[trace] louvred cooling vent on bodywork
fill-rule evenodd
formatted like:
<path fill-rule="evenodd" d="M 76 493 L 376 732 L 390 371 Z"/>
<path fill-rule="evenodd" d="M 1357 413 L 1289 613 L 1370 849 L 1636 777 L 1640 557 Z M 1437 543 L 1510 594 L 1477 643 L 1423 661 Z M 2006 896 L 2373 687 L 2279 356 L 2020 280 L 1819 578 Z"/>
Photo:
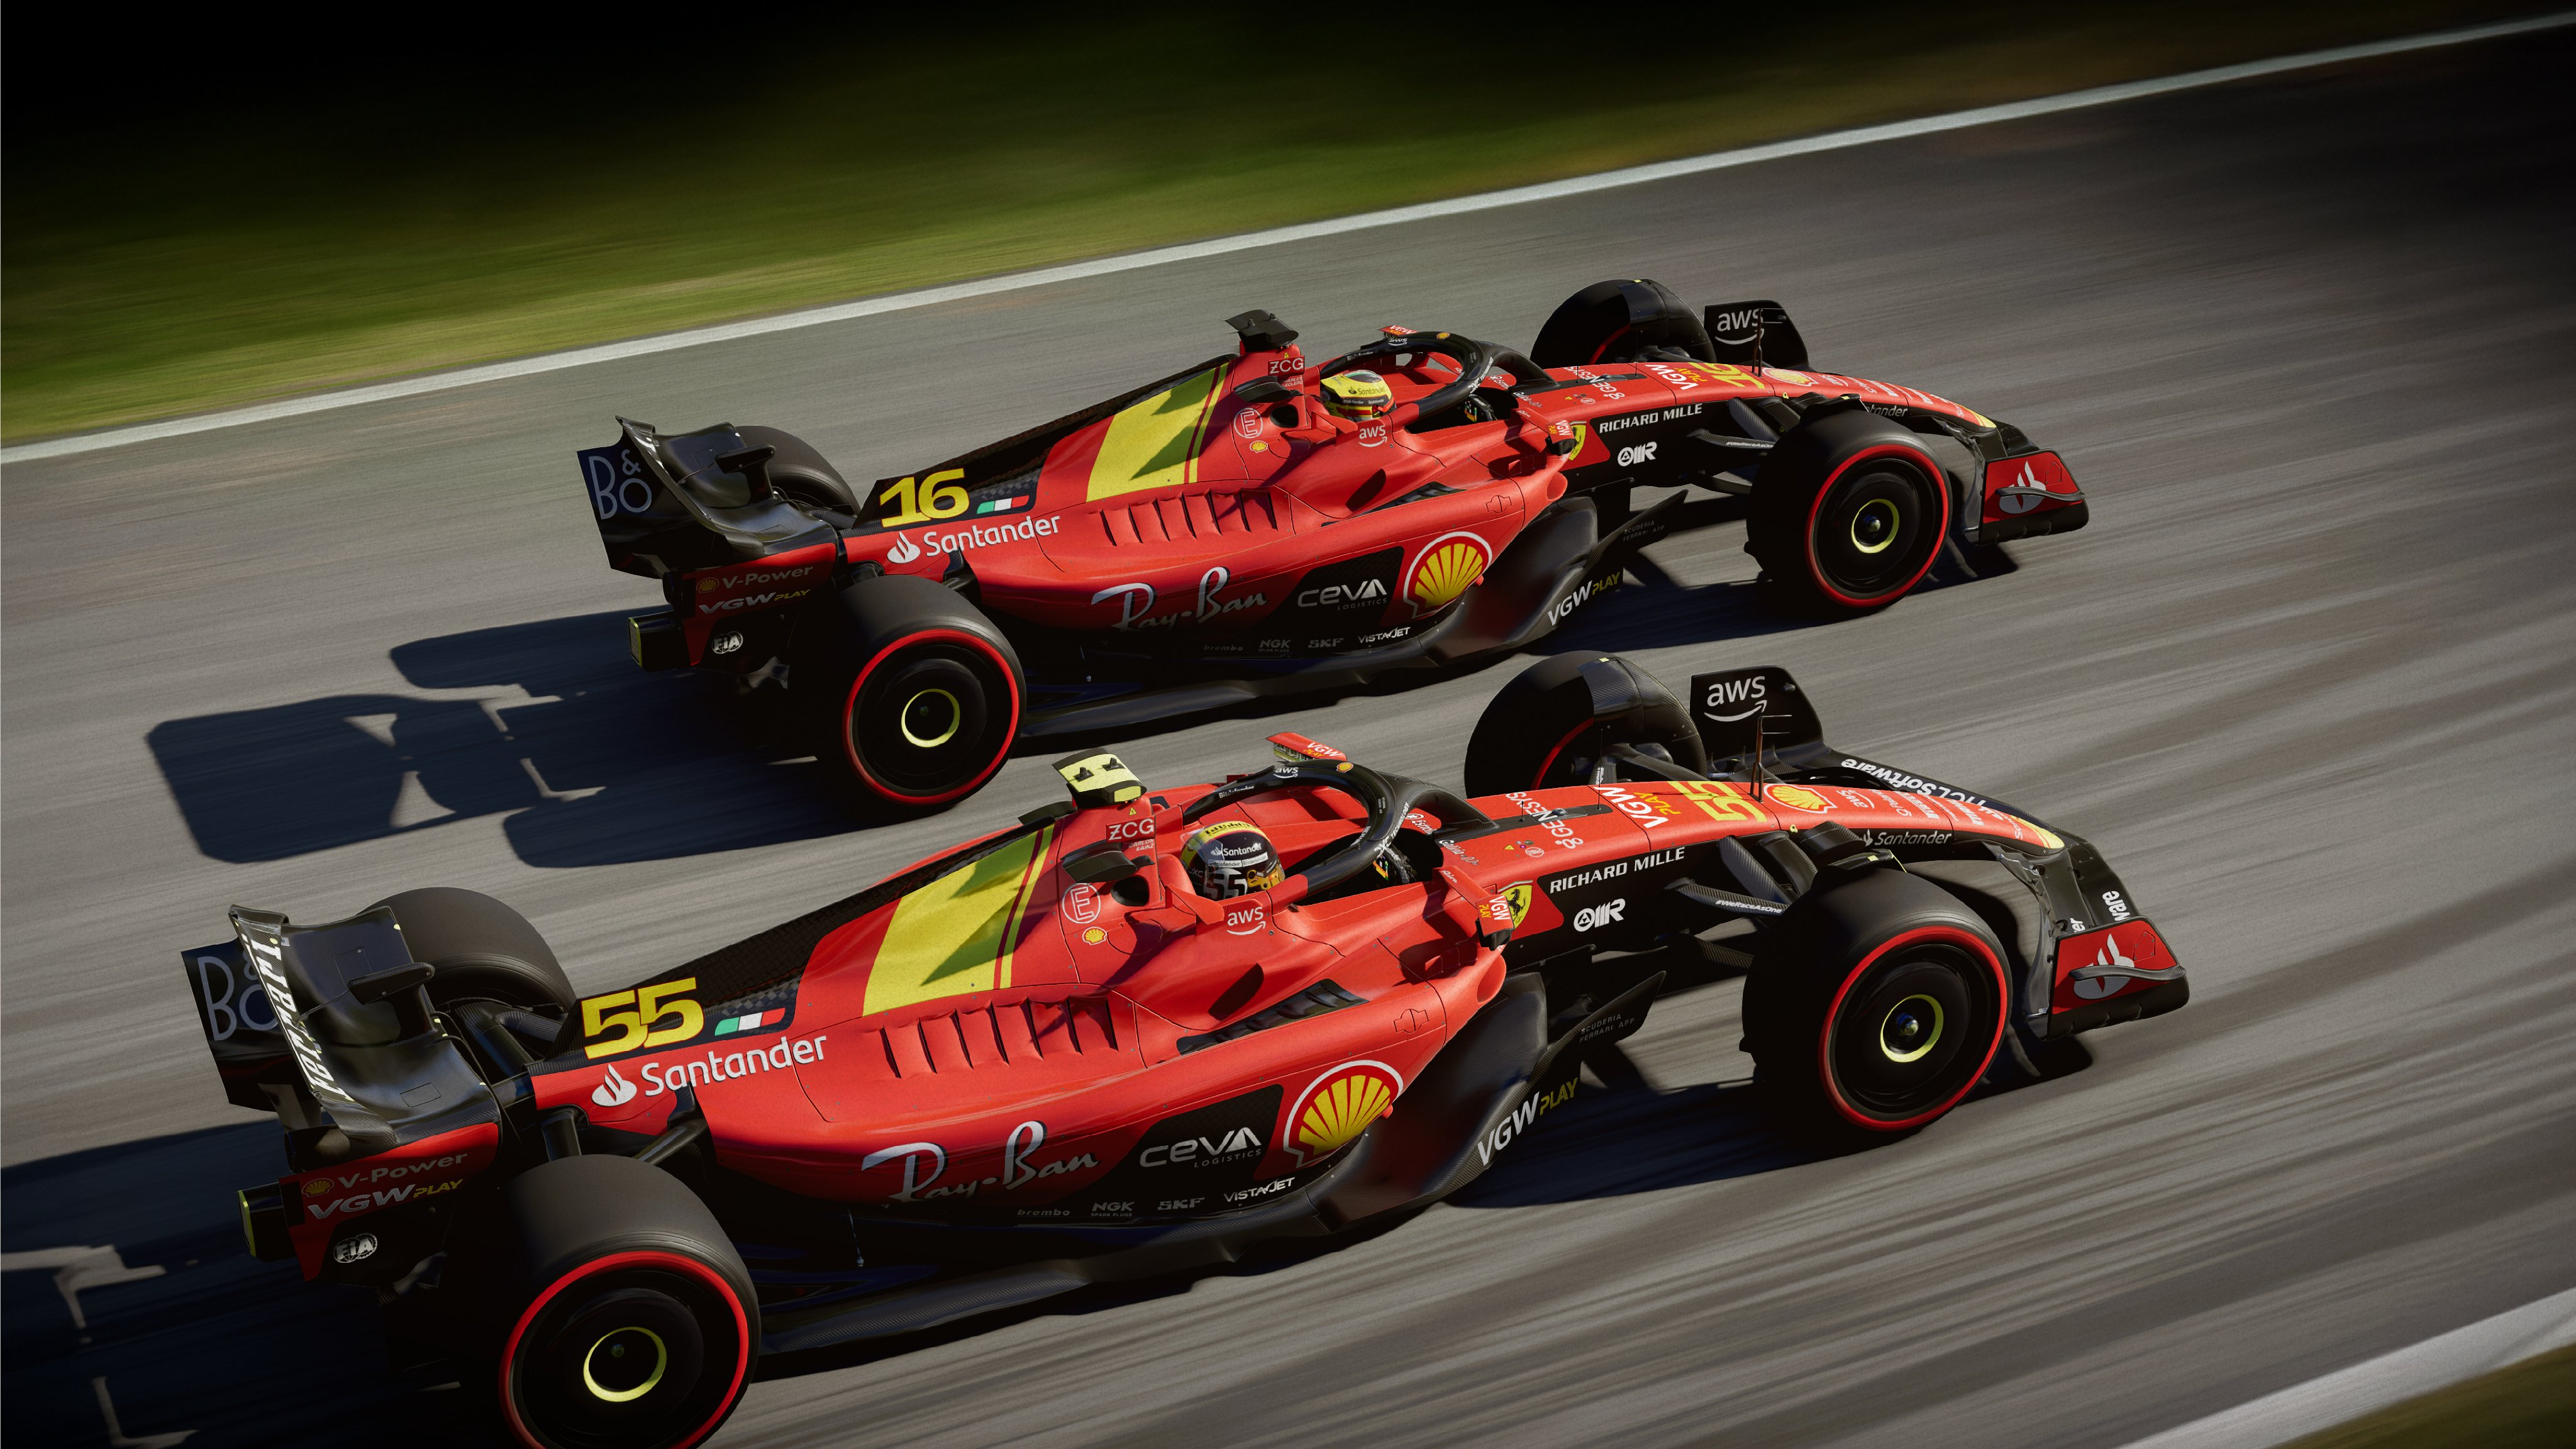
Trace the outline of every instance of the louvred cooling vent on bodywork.
<path fill-rule="evenodd" d="M 872 1033 L 888 1068 L 897 1079 L 1008 1066 L 1066 1066 L 1089 1054 L 1119 1054 L 1119 1045 L 1108 1001 L 1100 997 L 1078 997 L 1054 1001 L 1032 1000 L 930 1016 Z"/>
<path fill-rule="evenodd" d="M 1222 538 L 1247 539 L 1281 531 L 1276 495 L 1267 487 L 1218 493 L 1196 492 L 1138 502 L 1127 506 L 1104 508 L 1098 516 L 1111 545 L 1156 544 Z"/>

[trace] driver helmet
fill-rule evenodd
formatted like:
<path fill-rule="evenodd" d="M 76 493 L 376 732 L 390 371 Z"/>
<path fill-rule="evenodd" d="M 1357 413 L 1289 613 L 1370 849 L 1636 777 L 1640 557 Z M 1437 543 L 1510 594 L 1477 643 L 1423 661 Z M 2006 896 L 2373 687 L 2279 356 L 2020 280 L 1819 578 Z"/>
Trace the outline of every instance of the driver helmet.
<path fill-rule="evenodd" d="M 1385 379 L 1373 371 L 1353 370 L 1326 377 L 1321 384 L 1322 399 L 1330 411 L 1339 416 L 1359 421 L 1371 420 L 1385 415 L 1395 405 L 1392 389 Z"/>
<path fill-rule="evenodd" d="M 1226 899 L 1275 886 L 1285 877 L 1278 851 L 1260 828 L 1246 820 L 1234 819 L 1209 824 L 1191 835 L 1182 848 L 1179 859 L 1197 893 L 1208 899 Z"/>

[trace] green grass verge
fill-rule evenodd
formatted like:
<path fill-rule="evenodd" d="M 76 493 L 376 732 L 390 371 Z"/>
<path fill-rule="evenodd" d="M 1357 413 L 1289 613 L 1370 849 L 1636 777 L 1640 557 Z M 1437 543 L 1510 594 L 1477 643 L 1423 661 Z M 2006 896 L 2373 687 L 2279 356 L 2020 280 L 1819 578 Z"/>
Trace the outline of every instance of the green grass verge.
<path fill-rule="evenodd" d="M 2297 1440 L 2283 1449 L 2563 1449 L 2576 1443 L 2576 1347 L 2568 1347 Z"/>
<path fill-rule="evenodd" d="M 9 155 L 0 225 L 0 435 L 44 436 L 1323 217 L 2541 9 L 2479 0 L 2371 0 L 2350 4 L 2052 4 L 2007 0 L 1935 8 L 1855 0 L 1820 18 L 1695 7 L 1651 34 L 1596 28 L 1581 7 L 1530 7 L 1381 25 L 1375 46 L 1334 45 L 1316 23 L 1211 7 L 1090 24 L 1058 18 L 978 31 L 916 31 L 884 46 L 825 45 L 696 87 L 592 65 L 507 123 L 432 118 L 256 111 L 119 131 Z"/>

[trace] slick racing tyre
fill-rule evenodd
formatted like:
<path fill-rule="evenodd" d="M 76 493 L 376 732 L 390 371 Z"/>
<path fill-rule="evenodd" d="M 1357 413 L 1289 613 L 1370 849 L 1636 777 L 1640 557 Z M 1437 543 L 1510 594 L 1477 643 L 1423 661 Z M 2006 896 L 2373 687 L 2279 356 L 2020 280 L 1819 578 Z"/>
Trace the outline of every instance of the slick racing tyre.
<path fill-rule="evenodd" d="M 577 997 L 553 952 L 533 926 L 515 910 L 491 896 L 454 887 L 428 887 L 401 892 L 376 904 L 391 909 L 414 958 L 436 968 L 428 989 L 432 1002 L 443 1009 L 468 1001 L 487 1001 L 562 1021 L 574 1010 Z"/>
<path fill-rule="evenodd" d="M 1715 360 L 1716 355 L 1700 315 L 1667 286 L 1648 279 L 1614 279 L 1592 285 L 1568 298 L 1546 321 L 1533 344 L 1530 358 L 1542 367 L 1554 368 L 1645 360 Z"/>
<path fill-rule="evenodd" d="M 1793 609 L 1817 615 L 1847 616 L 1887 607 L 1913 588 L 1931 568 L 1950 527 L 1950 491 L 1943 472 L 1916 434 L 1867 412 L 1846 410 L 1814 419 L 1785 434 L 1761 464 L 1750 503 L 1747 546 Z"/>
<path fill-rule="evenodd" d="M 1692 772 L 1705 771 L 1708 762 L 1702 742 L 1685 706 L 1655 676 L 1621 658 L 1590 652 L 1563 653 L 1529 667 L 1498 692 L 1482 713 L 1469 741 L 1464 772 L 1468 795 L 1475 796 L 1584 784 L 1604 750 L 1615 744 L 1627 744 L 1651 756 L 1658 753 Z"/>
<path fill-rule="evenodd" d="M 800 627 L 800 634 L 820 636 L 796 665 L 792 678 L 815 733 L 816 754 L 839 789 L 859 804 L 910 811 L 946 806 L 982 787 L 1005 762 L 1016 737 L 1022 709 L 1023 674 L 1010 644 L 981 612 L 940 583 L 904 574 L 858 580 L 821 604 L 819 617 Z"/>
<path fill-rule="evenodd" d="M 1895 870 L 1871 869 L 1836 881 L 1832 870 L 1763 936 L 1745 989 L 1745 1030 L 1765 1099 L 1787 1128 L 1811 1140 L 1840 1146 L 1909 1132 L 1933 1122 L 1957 1104 L 1984 1074 L 2001 1041 L 2007 988 L 2003 951 L 1982 919 L 1963 902 L 1927 881 Z"/>
<path fill-rule="evenodd" d="M 485 1285 L 498 1347 L 485 1382 L 506 1442 L 538 1449 L 681 1449 L 704 1442 L 735 1409 L 752 1375 L 760 1334 L 758 1298 L 739 1257 L 707 1206 L 676 1179 L 657 1168 L 622 1157 L 584 1155 L 541 1164 L 506 1185 Z"/>
<path fill-rule="evenodd" d="M 797 436 L 779 429 L 762 426 L 742 426 L 736 430 L 747 447 L 768 446 L 775 450 L 765 466 L 774 486 L 784 496 L 797 503 L 841 513 L 854 522 L 859 512 L 858 500 L 843 476 L 816 450 Z"/>

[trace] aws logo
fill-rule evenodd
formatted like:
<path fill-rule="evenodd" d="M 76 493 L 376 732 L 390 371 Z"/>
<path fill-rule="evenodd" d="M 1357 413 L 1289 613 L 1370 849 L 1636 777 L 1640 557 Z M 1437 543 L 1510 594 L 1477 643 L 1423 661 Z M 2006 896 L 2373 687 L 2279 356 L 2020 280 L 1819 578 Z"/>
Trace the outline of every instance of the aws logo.
<path fill-rule="evenodd" d="M 1736 677 L 1721 677 L 1710 685 L 1701 704 L 1702 710 L 1710 720 L 1722 723 L 1738 723 L 1768 709 L 1767 675 L 1755 673 Z M 1733 713 L 1723 712 L 1733 708 Z"/>
<path fill-rule="evenodd" d="M 1289 1113 L 1288 1149 L 1301 1165 L 1318 1161 L 1341 1149 L 1391 1110 L 1403 1087 L 1402 1077 L 1391 1068 L 1375 1061 L 1357 1061 L 1334 1068 L 1314 1080 Z"/>
<path fill-rule="evenodd" d="M 1479 580 L 1493 559 L 1493 550 L 1479 534 L 1459 531 L 1439 536 L 1419 552 L 1404 577 L 1402 588 L 1413 604 L 1417 617 L 1443 609 Z"/>

